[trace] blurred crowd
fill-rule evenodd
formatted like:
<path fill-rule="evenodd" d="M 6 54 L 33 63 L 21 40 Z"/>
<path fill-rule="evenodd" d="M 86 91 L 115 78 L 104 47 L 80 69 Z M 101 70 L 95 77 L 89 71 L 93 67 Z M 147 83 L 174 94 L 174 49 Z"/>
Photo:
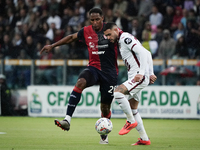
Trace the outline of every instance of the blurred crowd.
<path fill-rule="evenodd" d="M 154 59 L 200 59 L 200 0 L 0 0 L 0 59 L 88 59 L 88 54 L 85 45 L 78 41 L 67 45 L 60 46 L 55 48 L 52 53 L 39 55 L 39 52 L 43 46 L 55 42 L 68 35 L 78 31 L 84 26 L 89 25 L 88 11 L 94 7 L 98 7 L 103 10 L 105 22 L 115 22 L 123 31 L 127 31 L 132 34 L 140 40 L 143 46 L 151 52 Z M 46 82 L 53 82 L 49 75 L 56 70 L 48 66 L 41 66 L 35 71 L 38 76 L 36 83 L 42 83 L 42 76 L 46 76 Z M 24 86 L 30 84 L 30 69 L 21 68 L 15 72 L 16 75 L 24 79 Z M 8 72 L 14 70 L 7 65 L 6 70 L 8 76 L 10 75 L 11 82 L 15 82 L 12 75 Z M 57 69 L 56 73 L 59 73 L 61 69 Z M 24 77 L 29 76 L 25 80 Z M 55 75 L 61 76 L 60 74 Z"/>
<path fill-rule="evenodd" d="M 199 43 L 200 39 L 200 0 L 114 0 L 48 0 L 0 0 L 0 58 L 31 59 L 54 59 L 59 58 L 82 59 L 87 58 L 87 51 L 82 51 L 79 49 L 86 49 L 83 45 L 75 43 L 68 45 L 62 46 L 54 50 L 53 54 L 45 55 L 40 56 L 38 53 L 43 46 L 59 40 L 65 36 L 78 31 L 84 26 L 89 25 L 88 12 L 92 7 L 99 7 L 104 11 L 105 22 L 114 22 L 124 31 L 128 31 L 139 39 L 146 48 L 152 52 L 153 58 L 160 58 L 164 59 L 173 58 L 185 58 L 194 59 L 199 58 L 200 52 L 200 47 Z"/>

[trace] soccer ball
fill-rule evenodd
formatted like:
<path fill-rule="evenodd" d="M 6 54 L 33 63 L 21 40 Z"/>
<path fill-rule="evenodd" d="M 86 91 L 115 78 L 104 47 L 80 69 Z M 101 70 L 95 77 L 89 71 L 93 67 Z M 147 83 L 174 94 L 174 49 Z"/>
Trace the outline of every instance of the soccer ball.
<path fill-rule="evenodd" d="M 112 130 L 113 126 L 111 121 L 107 118 L 101 118 L 97 120 L 95 126 L 96 131 L 101 135 L 105 135 L 109 134 Z"/>

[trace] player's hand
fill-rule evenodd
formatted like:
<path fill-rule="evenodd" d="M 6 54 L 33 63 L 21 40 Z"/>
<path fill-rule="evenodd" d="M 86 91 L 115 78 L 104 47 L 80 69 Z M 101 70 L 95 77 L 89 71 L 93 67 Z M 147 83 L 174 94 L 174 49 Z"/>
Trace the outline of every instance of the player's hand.
<path fill-rule="evenodd" d="M 135 83 L 136 82 L 140 82 L 143 78 L 143 75 L 139 74 L 137 74 L 134 78 Z"/>
<path fill-rule="evenodd" d="M 155 80 L 156 82 L 157 77 L 155 75 L 151 75 L 150 78 L 150 84 L 154 84 Z"/>
<path fill-rule="evenodd" d="M 40 52 L 41 55 L 43 52 L 49 53 L 52 49 L 53 48 L 52 45 L 45 45 Z"/>

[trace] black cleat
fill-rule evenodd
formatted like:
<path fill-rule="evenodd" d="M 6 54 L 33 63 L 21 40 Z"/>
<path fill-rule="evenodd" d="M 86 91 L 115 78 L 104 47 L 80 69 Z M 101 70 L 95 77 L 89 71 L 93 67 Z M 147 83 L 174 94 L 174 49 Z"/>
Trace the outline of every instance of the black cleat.
<path fill-rule="evenodd" d="M 61 128 L 61 129 L 65 131 L 66 129 L 68 131 L 70 129 L 70 125 L 68 121 L 66 120 L 58 121 L 60 120 L 56 119 L 54 120 L 55 124 L 56 125 Z"/>

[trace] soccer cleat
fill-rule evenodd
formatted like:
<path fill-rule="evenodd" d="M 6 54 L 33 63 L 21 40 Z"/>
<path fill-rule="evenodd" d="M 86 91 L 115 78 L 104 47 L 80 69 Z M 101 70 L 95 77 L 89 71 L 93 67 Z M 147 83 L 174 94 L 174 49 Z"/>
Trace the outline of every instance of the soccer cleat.
<path fill-rule="evenodd" d="M 108 144 L 108 136 L 106 135 L 100 135 L 101 139 L 99 143 L 100 144 Z"/>
<path fill-rule="evenodd" d="M 61 128 L 61 129 L 65 131 L 66 129 L 68 131 L 70 129 L 70 125 L 68 121 L 66 120 L 58 121 L 60 120 L 56 119 L 54 120 L 55 124 L 56 125 Z"/>
<path fill-rule="evenodd" d="M 150 145 L 151 144 L 150 139 L 147 141 L 145 141 L 140 138 L 138 138 L 138 141 L 136 143 L 132 144 L 133 146 L 136 145 Z"/>
<path fill-rule="evenodd" d="M 130 122 L 126 121 L 126 123 L 123 128 L 119 131 L 119 135 L 123 135 L 129 133 L 131 129 L 135 128 L 137 125 L 138 124 L 136 120 L 135 122 L 131 124 Z"/>

